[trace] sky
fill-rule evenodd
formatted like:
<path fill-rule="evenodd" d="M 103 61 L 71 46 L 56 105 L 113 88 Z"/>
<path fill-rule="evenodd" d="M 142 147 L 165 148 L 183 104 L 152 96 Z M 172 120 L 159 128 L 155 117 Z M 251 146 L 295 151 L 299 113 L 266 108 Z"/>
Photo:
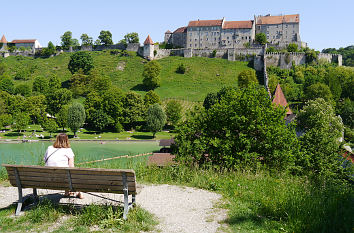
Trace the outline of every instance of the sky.
<path fill-rule="evenodd" d="M 101 30 L 108 30 L 113 34 L 113 43 L 118 43 L 127 32 L 138 32 L 141 44 L 149 34 L 154 42 L 163 42 L 164 34 L 167 30 L 173 31 L 179 27 L 188 25 L 189 20 L 208 19 L 220 19 L 224 17 L 228 21 L 251 20 L 256 15 L 300 14 L 300 32 L 301 40 L 307 42 L 309 47 L 318 50 L 325 48 L 336 48 L 354 45 L 354 0 L 295 0 L 291 1 L 287 0 L 241 0 L 180 0 L 176 1 L 146 0 L 125 1 L 115 0 L 106 0 L 102 1 L 92 0 L 30 0 L 18 0 L 14 1 L 0 0 L 1 15 L 0 30 L 0 37 L 4 34 L 8 41 L 15 39 L 36 39 L 45 47 L 50 40 L 56 45 L 60 45 L 60 36 L 70 30 L 75 38 L 79 39 L 84 32 L 96 40 Z"/>

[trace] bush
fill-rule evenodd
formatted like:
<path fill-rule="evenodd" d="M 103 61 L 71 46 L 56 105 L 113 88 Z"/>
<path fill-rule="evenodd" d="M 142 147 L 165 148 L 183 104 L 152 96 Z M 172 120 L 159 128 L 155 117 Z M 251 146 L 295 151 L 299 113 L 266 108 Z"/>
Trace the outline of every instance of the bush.
<path fill-rule="evenodd" d="M 143 78 L 144 76 L 143 82 L 144 86 L 151 90 L 152 89 L 154 89 L 160 86 L 160 80 L 159 75 L 161 70 L 161 66 L 157 61 L 153 60 L 144 65 Z"/>
<path fill-rule="evenodd" d="M 184 64 L 181 64 L 177 67 L 176 72 L 180 74 L 184 74 L 186 71 L 186 66 L 185 68 Z"/>
<path fill-rule="evenodd" d="M 290 52 L 297 52 L 298 50 L 298 45 L 294 43 L 290 43 L 287 47 L 287 51 Z"/>
<path fill-rule="evenodd" d="M 245 70 L 239 73 L 238 78 L 238 83 L 239 87 L 246 87 L 250 85 L 252 83 L 258 84 L 258 81 L 255 70 L 247 69 L 249 70 Z"/>
<path fill-rule="evenodd" d="M 90 53 L 83 51 L 73 53 L 70 57 L 70 60 L 68 66 L 69 71 L 73 74 L 81 69 L 83 70 L 84 74 L 88 74 L 91 69 L 94 68 L 92 56 L 91 57 Z"/>
<path fill-rule="evenodd" d="M 265 34 L 263 33 L 257 33 L 255 37 L 255 41 L 260 44 L 263 45 L 265 45 L 267 43 L 267 39 Z"/>
<path fill-rule="evenodd" d="M 216 56 L 217 51 L 215 50 L 213 50 L 211 54 L 211 57 L 215 58 Z"/>

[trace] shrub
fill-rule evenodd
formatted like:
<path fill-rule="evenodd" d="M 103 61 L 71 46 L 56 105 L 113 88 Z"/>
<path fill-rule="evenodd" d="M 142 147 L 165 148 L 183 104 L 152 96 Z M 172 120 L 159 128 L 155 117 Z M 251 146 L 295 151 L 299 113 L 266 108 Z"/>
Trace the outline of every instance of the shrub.
<path fill-rule="evenodd" d="M 160 105 L 156 103 L 157 104 L 150 105 L 149 109 L 148 107 L 147 115 L 146 119 L 147 127 L 153 134 L 154 139 L 155 138 L 155 134 L 160 131 L 161 131 L 166 122 L 166 115 Z"/>
<path fill-rule="evenodd" d="M 246 87 L 250 85 L 252 83 L 257 83 L 258 85 L 258 81 L 255 70 L 254 70 L 248 69 L 250 70 L 245 70 L 239 73 L 238 78 L 238 83 L 239 87 Z"/>
<path fill-rule="evenodd" d="M 255 37 L 255 41 L 260 44 L 263 45 L 265 45 L 267 43 L 267 39 L 265 34 L 263 33 L 257 33 Z"/>
<path fill-rule="evenodd" d="M 297 52 L 298 50 L 298 45 L 295 43 L 290 43 L 287 47 L 287 51 L 290 52 Z"/>
<path fill-rule="evenodd" d="M 160 86 L 160 80 L 159 75 L 161 70 L 161 66 L 157 61 L 153 60 L 144 65 L 143 78 L 144 76 L 143 83 L 149 90 L 154 89 Z"/>
<path fill-rule="evenodd" d="M 177 73 L 184 74 L 186 71 L 186 66 L 185 68 L 184 64 L 180 64 L 177 68 L 176 71 Z"/>
<path fill-rule="evenodd" d="M 73 74 L 81 69 L 83 70 L 84 74 L 88 74 L 91 69 L 94 68 L 92 56 L 91 57 L 90 53 L 83 51 L 73 53 L 70 57 L 70 60 L 68 66 L 69 71 Z"/>
<path fill-rule="evenodd" d="M 211 54 L 212 55 L 210 56 L 215 58 L 216 56 L 217 51 L 215 50 L 213 50 Z"/>

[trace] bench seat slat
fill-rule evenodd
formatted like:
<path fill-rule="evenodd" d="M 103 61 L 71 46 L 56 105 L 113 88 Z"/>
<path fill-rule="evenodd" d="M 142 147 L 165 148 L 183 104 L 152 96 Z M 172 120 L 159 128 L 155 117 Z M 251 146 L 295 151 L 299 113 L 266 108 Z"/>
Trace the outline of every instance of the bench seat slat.
<path fill-rule="evenodd" d="M 68 181 L 67 177 L 36 177 L 26 176 L 22 176 L 21 178 L 21 182 L 26 181 L 32 181 L 49 182 L 63 182 L 68 183 Z M 16 179 L 14 176 L 13 176 L 8 176 L 9 180 L 13 180 L 15 183 Z"/>
<path fill-rule="evenodd" d="M 108 176 L 98 175 L 80 174 L 71 174 L 71 178 L 74 180 L 75 179 L 79 179 L 96 180 L 107 180 L 114 181 L 118 180 L 122 181 L 123 180 L 122 176 L 106 175 Z M 128 178 L 127 176 L 127 181 L 130 182 L 135 182 L 135 177 L 131 176 L 129 176 Z"/>
<path fill-rule="evenodd" d="M 73 174 L 84 175 L 88 174 L 91 175 L 99 175 L 106 176 L 113 175 L 122 176 L 122 172 L 118 171 L 112 172 L 114 171 L 98 171 L 92 170 L 94 171 L 86 170 L 70 170 L 70 172 L 73 176 Z M 135 175 L 135 173 L 128 172 L 126 173 L 127 177 L 134 177 Z"/>

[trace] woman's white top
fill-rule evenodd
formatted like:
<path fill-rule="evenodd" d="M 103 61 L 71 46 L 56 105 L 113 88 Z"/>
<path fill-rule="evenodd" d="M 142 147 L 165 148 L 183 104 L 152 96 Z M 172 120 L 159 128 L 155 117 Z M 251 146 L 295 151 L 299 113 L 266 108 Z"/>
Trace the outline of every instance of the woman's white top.
<path fill-rule="evenodd" d="M 69 162 L 68 164 L 69 158 L 74 158 L 74 154 L 71 148 L 54 148 L 53 146 L 49 146 L 47 149 L 44 158 L 44 160 L 45 162 L 48 157 L 47 163 L 46 161 L 45 166 L 65 167 L 69 167 Z"/>

